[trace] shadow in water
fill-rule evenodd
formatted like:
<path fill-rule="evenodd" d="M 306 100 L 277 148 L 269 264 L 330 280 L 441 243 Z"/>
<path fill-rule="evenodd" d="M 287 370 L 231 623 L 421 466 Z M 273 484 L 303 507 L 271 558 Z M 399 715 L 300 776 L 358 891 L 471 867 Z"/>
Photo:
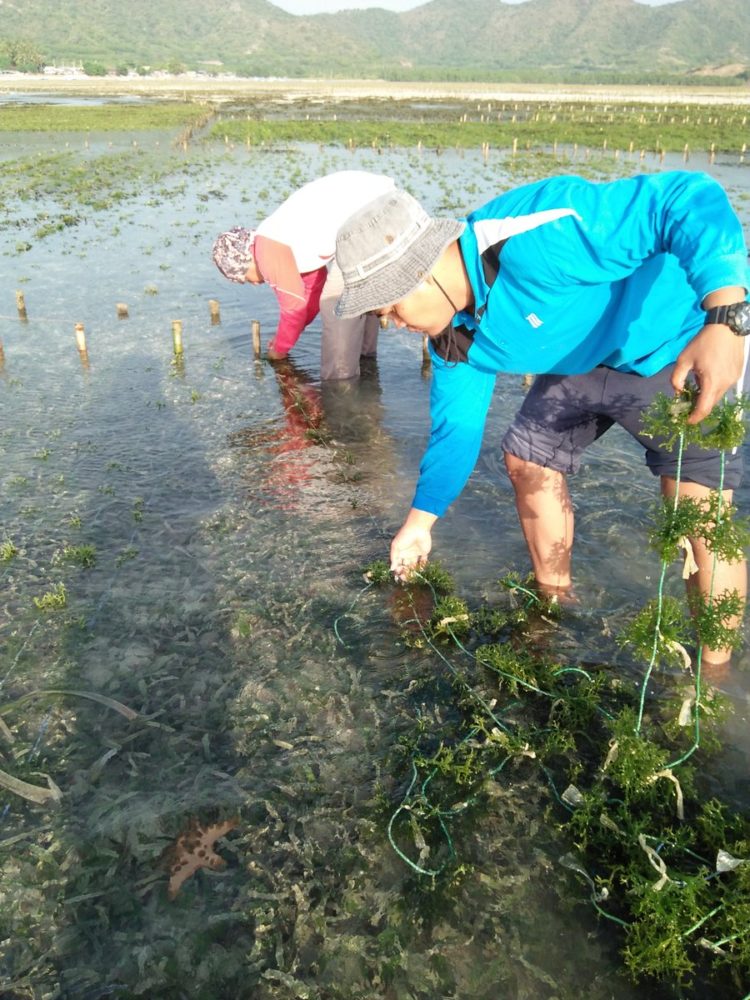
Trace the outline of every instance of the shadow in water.
<path fill-rule="evenodd" d="M 69 458 L 64 474 L 79 502 L 62 533 L 83 536 L 96 552 L 96 564 L 77 572 L 62 558 L 56 572 L 65 575 L 67 605 L 55 612 L 19 620 L 9 652 L 15 671 L 4 693 L 8 699 L 34 688 L 81 692 L 116 701 L 113 709 L 76 694 L 34 700 L 24 724 L 38 731 L 26 767 L 50 774 L 63 793 L 58 808 L 43 814 L 15 798 L 4 816 L 6 876 L 6 918 L 13 929 L 0 954 L 4 998 L 51 995 L 67 998 L 121 996 L 241 996 L 248 980 L 240 962 L 226 962 L 226 954 L 247 954 L 253 947 L 253 917 L 239 906 L 241 860 L 229 842 L 218 850 L 229 863 L 224 871 L 202 870 L 184 883 L 172 902 L 166 890 L 176 837 L 197 821 L 206 826 L 237 816 L 239 833 L 254 810 L 247 790 L 233 778 L 239 766 L 229 719 L 244 680 L 237 661 L 232 615 L 222 605 L 205 525 L 223 501 L 208 455 L 189 417 L 185 388 L 176 377 L 163 387 L 158 372 L 145 376 L 134 391 L 127 371 L 112 370 L 108 381 L 94 368 L 76 392 L 76 409 L 62 444 Z M 124 719 L 116 705 L 128 706 L 135 718 Z"/>

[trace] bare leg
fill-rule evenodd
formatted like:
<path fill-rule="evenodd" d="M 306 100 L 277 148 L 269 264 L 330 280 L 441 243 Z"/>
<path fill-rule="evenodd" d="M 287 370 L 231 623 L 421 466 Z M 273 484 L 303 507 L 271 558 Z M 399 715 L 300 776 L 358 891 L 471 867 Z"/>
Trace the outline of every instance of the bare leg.
<path fill-rule="evenodd" d="M 706 600 L 712 592 L 715 597 L 727 591 L 737 591 L 744 601 L 747 593 L 747 568 L 745 559 L 738 562 L 730 563 L 717 560 L 714 565 L 714 554 L 701 539 L 690 537 L 698 570 L 685 581 L 688 593 L 696 592 Z M 702 661 L 708 665 L 720 665 L 728 663 L 731 655 L 731 648 L 714 649 L 704 646 L 702 652 Z M 709 488 L 690 482 L 680 482 L 679 495 L 697 500 L 708 499 L 711 492 Z M 676 481 L 664 475 L 661 480 L 663 496 L 674 497 L 676 490 Z M 721 493 L 726 504 L 731 503 L 733 493 L 730 489 Z M 738 618 L 729 624 L 736 628 L 740 626 L 742 620 Z"/>
<path fill-rule="evenodd" d="M 505 457 L 506 470 L 514 487 L 517 511 L 530 556 L 534 573 L 540 589 L 549 593 L 566 593 L 571 587 L 571 560 L 574 531 L 574 514 L 564 474 L 521 459 L 506 452 Z"/>

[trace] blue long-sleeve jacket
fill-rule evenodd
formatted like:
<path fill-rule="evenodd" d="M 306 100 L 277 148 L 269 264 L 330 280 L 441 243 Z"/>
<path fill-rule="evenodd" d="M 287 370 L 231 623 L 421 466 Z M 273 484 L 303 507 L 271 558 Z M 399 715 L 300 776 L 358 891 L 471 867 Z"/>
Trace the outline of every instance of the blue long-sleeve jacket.
<path fill-rule="evenodd" d="M 677 171 L 600 183 L 569 176 L 556 177 L 509 191 L 470 214 L 459 244 L 474 296 L 474 312 L 462 311 L 453 319 L 453 329 L 432 342 L 431 437 L 421 465 L 413 506 L 440 516 L 460 493 L 476 463 L 497 373 L 584 373 L 599 365 L 649 376 L 672 362 L 705 324 L 701 301 L 712 291 L 727 286 L 750 287 L 750 270 L 741 226 L 721 186 L 705 174 Z"/>

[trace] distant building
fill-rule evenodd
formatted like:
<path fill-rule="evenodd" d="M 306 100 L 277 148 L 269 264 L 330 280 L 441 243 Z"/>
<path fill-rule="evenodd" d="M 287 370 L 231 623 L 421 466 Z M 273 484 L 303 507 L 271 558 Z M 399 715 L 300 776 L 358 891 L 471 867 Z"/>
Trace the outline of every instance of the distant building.
<path fill-rule="evenodd" d="M 52 65 L 44 66 L 42 74 L 52 76 L 77 77 L 85 76 L 82 65 L 80 64 L 76 66 L 62 66 Z"/>

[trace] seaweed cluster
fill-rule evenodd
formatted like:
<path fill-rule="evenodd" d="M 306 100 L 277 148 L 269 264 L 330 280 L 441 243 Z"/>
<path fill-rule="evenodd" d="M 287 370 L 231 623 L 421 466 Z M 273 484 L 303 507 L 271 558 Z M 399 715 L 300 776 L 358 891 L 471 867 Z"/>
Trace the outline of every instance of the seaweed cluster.
<path fill-rule="evenodd" d="M 418 715 L 412 737 L 404 738 L 390 759 L 398 783 L 397 802 L 384 801 L 391 845 L 420 881 L 448 882 L 467 869 L 456 842 L 498 798 L 497 787 L 528 779 L 529 768 L 538 770 L 549 787 L 548 818 L 559 832 L 563 867 L 569 869 L 602 919 L 620 928 L 623 961 L 633 979 L 723 990 L 722 995 L 744 996 L 750 989 L 750 817 L 736 813 L 708 792 L 711 755 L 716 754 L 727 702 L 701 679 L 701 644 L 738 646 L 737 616 L 744 609 L 740 594 L 728 591 L 685 606 L 663 593 L 664 572 L 656 596 L 617 640 L 648 665 L 635 685 L 607 666 L 561 662 L 548 638 L 564 610 L 537 592 L 532 578 L 507 577 L 499 582 L 504 598 L 494 607 L 468 608 L 438 565 L 414 573 L 401 598 L 413 611 L 402 622 L 407 643 L 422 648 L 450 682 L 452 695 L 437 728 L 426 724 L 424 710 Z M 699 535 L 716 557 L 736 562 L 748 540 L 747 527 L 717 491 L 705 505 L 679 495 L 660 504 L 650 538 L 664 569 L 679 556 L 684 536 Z M 698 429 L 686 423 L 690 408 L 661 397 L 646 417 L 647 433 L 669 438 L 682 450 L 687 439 L 724 451 L 741 441 L 743 400 L 722 403 Z M 382 565 L 374 564 L 368 576 L 375 584 L 388 579 Z M 694 662 L 688 651 L 691 639 L 698 644 Z"/>

